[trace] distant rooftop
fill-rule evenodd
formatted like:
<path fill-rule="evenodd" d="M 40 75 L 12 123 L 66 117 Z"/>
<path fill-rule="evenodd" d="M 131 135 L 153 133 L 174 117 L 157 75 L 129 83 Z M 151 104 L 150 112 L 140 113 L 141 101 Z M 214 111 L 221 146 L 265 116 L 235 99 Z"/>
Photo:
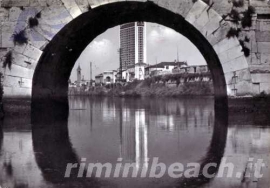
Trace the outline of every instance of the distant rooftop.
<path fill-rule="evenodd" d="M 137 65 L 138 66 L 147 66 L 147 64 L 145 63 L 139 62 L 141 63 L 136 63 L 135 66 Z"/>
<path fill-rule="evenodd" d="M 187 65 L 187 62 L 163 62 L 159 63 L 155 65 L 151 65 L 147 68 L 164 68 L 164 66 L 176 66 L 174 65 L 180 66 Z"/>

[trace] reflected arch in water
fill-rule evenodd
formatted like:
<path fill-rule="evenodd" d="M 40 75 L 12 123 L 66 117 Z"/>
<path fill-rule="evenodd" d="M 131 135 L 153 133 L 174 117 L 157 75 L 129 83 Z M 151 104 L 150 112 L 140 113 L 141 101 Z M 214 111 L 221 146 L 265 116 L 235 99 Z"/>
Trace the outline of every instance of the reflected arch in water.
<path fill-rule="evenodd" d="M 66 178 L 65 175 L 66 168 L 68 163 L 77 164 L 81 162 L 78 158 L 71 144 L 69 139 L 69 135 L 67 125 L 67 115 L 66 118 L 61 118 L 61 121 L 57 116 L 53 118 L 53 115 L 51 118 L 47 118 L 44 122 L 44 117 L 39 119 L 39 122 L 35 117 L 34 127 L 32 130 L 33 148 L 35 155 L 36 162 L 42 173 L 43 178 L 49 183 L 56 185 L 60 185 L 66 187 L 100 187 L 100 184 L 93 178 L 78 178 L 78 174 L 79 168 L 73 169 L 71 172 L 70 177 Z"/>
<path fill-rule="evenodd" d="M 84 187 L 99 187 L 100 183 L 94 178 L 77 178 L 78 171 L 74 171 L 70 178 L 64 178 L 67 163 L 78 163 L 80 162 L 73 148 L 69 138 L 68 127 L 67 128 L 68 118 L 60 120 L 57 118 L 50 118 L 45 122 L 41 120 L 45 118 L 40 118 L 41 121 L 35 121 L 33 128 L 33 144 L 37 163 L 45 180 L 50 183 L 54 184 L 73 185 L 80 185 Z M 220 163 L 223 156 L 227 138 L 228 116 L 228 112 L 227 108 L 219 108 L 215 107 L 215 118 L 213 135 L 207 152 L 201 162 L 202 167 L 209 163 L 215 163 L 219 166 Z M 177 187 L 198 187 L 208 183 L 212 180 L 201 175 L 197 178 L 180 179 L 172 186 Z M 217 172 L 218 168 L 210 169 L 209 173 L 213 174 Z M 123 104 L 116 104 L 121 106 Z"/>
<path fill-rule="evenodd" d="M 209 147 L 207 152 L 204 158 L 201 159 L 200 164 L 200 168 L 199 175 L 198 177 L 186 178 L 182 178 L 178 180 L 174 186 L 175 187 L 179 187 L 196 188 L 208 183 L 216 177 L 208 178 L 203 175 L 203 168 L 208 164 L 212 163 L 217 164 L 217 167 L 208 169 L 208 173 L 212 175 L 212 173 L 216 175 L 219 169 L 220 164 L 224 154 L 227 139 L 228 123 L 228 109 L 227 107 L 215 106 L 215 119 L 213 133 Z"/>

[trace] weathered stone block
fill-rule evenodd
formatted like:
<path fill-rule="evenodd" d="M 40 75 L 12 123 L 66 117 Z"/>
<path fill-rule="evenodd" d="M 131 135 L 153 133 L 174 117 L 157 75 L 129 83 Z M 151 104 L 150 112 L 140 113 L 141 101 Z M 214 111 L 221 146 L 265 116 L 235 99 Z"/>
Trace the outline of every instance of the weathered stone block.
<path fill-rule="evenodd" d="M 244 31 L 246 32 L 241 32 L 241 36 L 239 37 L 243 40 L 244 40 L 246 36 L 249 40 L 249 42 L 245 42 L 245 45 L 249 48 L 252 53 L 257 53 L 258 51 L 258 49 L 256 37 L 256 32 L 254 31 Z"/>
<path fill-rule="evenodd" d="M 2 48 L 2 22 L 0 22 L 0 48 Z"/>
<path fill-rule="evenodd" d="M 19 18 L 19 17 L 22 12 L 22 10 L 18 7 L 12 7 L 9 11 L 9 21 L 16 22 L 22 20 L 20 19 Z M 24 19 L 23 21 L 25 21 Z"/>
<path fill-rule="evenodd" d="M 260 63 L 263 64 L 268 64 L 269 66 L 270 62 L 270 52 L 266 54 L 265 53 L 261 54 L 260 55 Z"/>
<path fill-rule="evenodd" d="M 233 84 L 227 85 L 227 92 L 229 96 L 235 96 L 233 95 L 239 96 L 243 96 L 252 95 L 253 91 L 252 93 L 252 83 L 247 81 L 243 81 L 239 82 L 237 84 Z"/>
<path fill-rule="evenodd" d="M 222 65 L 224 73 L 225 73 L 241 70 L 243 69 L 247 69 L 249 67 L 246 59 L 245 56 L 240 56 L 242 57 L 239 57 L 233 60 L 223 64 Z"/>
<path fill-rule="evenodd" d="M 207 9 L 204 10 L 199 17 L 194 23 L 194 25 L 198 30 L 202 31 L 203 27 L 204 27 L 208 24 L 207 23 L 211 22 L 211 20 L 214 20 L 215 23 L 217 19 L 216 20 L 217 16 L 219 21 L 222 18 L 212 9 L 207 8 Z M 215 30 L 217 28 L 216 26 Z"/>
<path fill-rule="evenodd" d="M 39 33 L 34 29 L 28 29 L 26 30 L 28 37 L 29 41 L 29 45 L 30 44 L 39 49 L 41 49 L 43 46 L 48 44 L 48 40 L 42 35 Z"/>
<path fill-rule="evenodd" d="M 65 25 L 73 19 L 70 14 L 64 6 L 51 6 L 44 8 L 44 10 L 42 12 L 42 16 L 40 20 L 39 18 L 39 26 L 35 28 L 35 30 L 48 40 L 50 40 L 54 37 L 56 33 L 62 29 Z"/>
<path fill-rule="evenodd" d="M 28 44 L 25 49 L 23 53 L 24 55 L 34 60 L 39 60 L 39 59 L 43 52 L 37 48 L 36 49 L 33 45 L 29 44 Z"/>
<path fill-rule="evenodd" d="M 255 83 L 269 83 L 270 86 L 270 73 L 253 73 L 251 74 L 252 82 Z"/>
<path fill-rule="evenodd" d="M 226 38 L 221 41 L 213 46 L 215 51 L 216 51 L 217 54 L 219 54 L 232 48 L 240 45 L 238 39 L 233 37 L 234 38 Z"/>
<path fill-rule="evenodd" d="M 202 1 L 197 1 L 197 3 L 196 1 L 190 10 L 185 18 L 189 23 L 193 24 L 200 16 L 205 9 L 207 9 L 208 5 Z"/>
<path fill-rule="evenodd" d="M 220 25 L 222 26 L 211 35 L 207 35 L 209 36 L 207 38 L 209 42 L 213 45 L 217 44 L 218 42 L 222 41 L 222 40 L 227 38 L 228 31 L 230 30 L 230 24 L 228 22 L 224 22 Z"/>
<path fill-rule="evenodd" d="M 27 79 L 19 77 L 15 77 L 6 75 L 4 79 L 3 85 L 7 87 L 22 88 L 32 88 L 32 81 L 31 79 Z"/>
<path fill-rule="evenodd" d="M 39 0 L 30 0 L 30 6 L 37 7 L 37 6 L 41 6 L 39 2 Z"/>
<path fill-rule="evenodd" d="M 25 45 L 15 45 L 13 49 L 15 52 L 20 53 L 22 54 L 24 51 L 27 45 L 28 44 L 23 44 Z"/>
<path fill-rule="evenodd" d="M 4 92 L 5 90 L 3 97 L 15 97 L 13 98 L 18 97 L 31 97 L 32 88 L 31 90 L 31 88 L 27 88 L 13 87 L 8 87 L 4 86 Z"/>
<path fill-rule="evenodd" d="M 175 12 L 183 16 L 183 17 L 187 17 L 186 16 L 192 7 L 193 6 L 193 2 L 189 0 L 180 0 L 178 4 L 176 8 L 175 6 Z"/>
<path fill-rule="evenodd" d="M 230 49 L 219 54 L 219 58 L 222 64 L 226 63 L 244 55 L 242 51 L 242 47 L 239 45 L 237 46 L 236 46 Z"/>
<path fill-rule="evenodd" d="M 213 9 L 221 15 L 226 15 L 229 11 L 230 13 L 230 11 L 232 7 L 232 3 L 229 3 L 231 2 L 224 0 L 226 1 L 222 0 L 216 0 L 211 2 L 214 2 L 213 7 Z"/>
<path fill-rule="evenodd" d="M 23 55 L 13 51 L 12 55 L 13 57 L 13 63 L 20 66 L 25 67 L 27 67 L 29 64 L 29 58 Z"/>
<path fill-rule="evenodd" d="M 226 83 L 229 84 L 235 84 L 241 81 L 246 81 L 250 82 L 251 80 L 251 75 L 249 69 L 242 69 L 244 70 L 240 70 L 233 72 L 229 72 L 225 74 L 223 75 L 225 75 Z"/>
<path fill-rule="evenodd" d="M 0 21 L 7 21 L 8 19 L 9 14 L 8 9 L 2 8 L 0 8 Z"/>
<path fill-rule="evenodd" d="M 250 95 L 254 94 L 252 92 L 252 83 L 247 81 L 240 81 L 242 82 L 238 82 L 235 86 L 237 89 L 237 96 L 241 96 Z"/>
<path fill-rule="evenodd" d="M 256 38 L 257 42 L 270 42 L 270 32 L 268 31 L 261 31 L 263 32 L 257 31 L 256 34 Z"/>
<path fill-rule="evenodd" d="M 269 53 L 270 51 L 270 42 L 258 42 L 258 52 L 261 53 Z"/>
<path fill-rule="evenodd" d="M 14 7 L 10 9 L 10 15 L 9 19 L 10 21 L 19 22 L 24 22 L 28 23 L 29 18 L 31 17 L 35 17 L 37 13 L 41 12 L 43 8 L 41 7 L 28 7 L 23 9 L 25 10 L 21 10 L 21 9 L 17 7 Z"/>
<path fill-rule="evenodd" d="M 14 39 L 13 35 L 17 34 L 23 30 L 27 27 L 27 23 L 22 21 L 17 21 L 19 22 L 3 22 L 2 29 L 2 43 L 3 47 L 14 47 L 14 43 L 13 39 Z"/>
<path fill-rule="evenodd" d="M 2 0 L 2 7 L 11 7 L 15 6 L 17 7 L 30 6 L 30 1 L 28 0 Z"/>
<path fill-rule="evenodd" d="M 16 24 L 15 22 L 3 22 L 2 25 L 2 47 L 8 48 L 9 47 L 14 47 L 14 43 L 12 39 L 12 36 L 14 33 L 15 28 Z"/>
<path fill-rule="evenodd" d="M 8 50 L 7 48 L 0 48 L 0 63 L 1 61 L 6 54 L 7 54 Z M 1 67 L 1 66 L 0 65 L 0 67 Z"/>
<path fill-rule="evenodd" d="M 14 64 L 12 64 L 12 67 L 10 71 L 7 67 L 5 70 L 5 75 L 20 77 L 30 79 L 32 79 L 34 71 L 24 67 Z"/>
<path fill-rule="evenodd" d="M 269 94 L 270 92 L 270 83 L 261 83 L 260 86 L 260 92 L 264 92 L 263 91 Z"/>
<path fill-rule="evenodd" d="M 165 8 L 172 11 L 172 12 L 177 13 L 183 16 L 184 17 L 186 16 L 187 12 L 190 9 L 193 3 L 186 0 L 178 1 L 180 0 L 171 0 L 163 1 L 165 0 L 161 0 L 157 1 L 157 4 L 161 7 Z M 185 9 L 189 9 L 187 10 Z"/>
<path fill-rule="evenodd" d="M 65 4 L 64 5 L 69 12 L 72 17 L 75 18 L 81 14 L 82 14 L 82 12 L 76 3 L 75 0 L 63 0 L 61 1 Z"/>
<path fill-rule="evenodd" d="M 260 7 L 267 7 L 268 5 L 267 1 L 265 0 L 266 1 L 262 0 L 250 0 L 250 4 L 253 6 Z"/>
<path fill-rule="evenodd" d="M 30 58 L 29 59 L 29 63 L 27 67 L 28 68 L 34 70 L 35 70 L 36 66 L 37 66 L 38 60 L 34 60 Z"/>
<path fill-rule="evenodd" d="M 270 7 L 268 6 L 256 6 L 255 8 L 255 12 L 258 14 L 269 14 L 270 10 Z"/>
<path fill-rule="evenodd" d="M 63 4 L 61 0 L 38 0 L 40 5 L 41 6 L 45 7 L 46 6 L 51 6 L 54 5 L 52 6 L 61 5 Z"/>
<path fill-rule="evenodd" d="M 82 12 L 87 12 L 88 11 L 88 7 L 89 5 L 88 0 L 76 0 L 76 2 L 78 6 Z"/>
<path fill-rule="evenodd" d="M 120 0 L 88 0 L 89 4 L 91 7 L 91 8 L 95 8 L 95 7 L 109 3 L 112 3 L 122 1 Z"/>
<path fill-rule="evenodd" d="M 249 66 L 251 74 L 252 73 L 270 73 L 270 65 L 268 64 L 263 64 L 253 65 L 253 64 Z"/>
<path fill-rule="evenodd" d="M 257 53 L 251 53 L 249 57 L 247 57 L 247 58 L 249 65 L 255 65 L 260 64 L 260 62 L 261 54 Z"/>
<path fill-rule="evenodd" d="M 206 38 L 210 37 L 220 28 L 223 23 L 224 23 L 226 22 L 222 21 L 222 17 L 215 12 L 214 11 L 210 11 L 210 15 L 211 13 L 212 15 L 213 16 L 209 17 L 209 21 L 202 29 L 202 35 L 203 33 Z"/>
<path fill-rule="evenodd" d="M 270 21 L 268 20 L 257 20 L 257 30 L 260 31 L 270 31 Z"/>

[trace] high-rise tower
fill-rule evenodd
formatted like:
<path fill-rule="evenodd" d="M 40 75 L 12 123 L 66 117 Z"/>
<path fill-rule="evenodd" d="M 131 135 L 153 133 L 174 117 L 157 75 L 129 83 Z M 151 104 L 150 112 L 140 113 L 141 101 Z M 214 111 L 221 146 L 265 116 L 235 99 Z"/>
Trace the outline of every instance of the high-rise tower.
<path fill-rule="evenodd" d="M 80 64 L 77 69 L 77 85 L 80 85 L 81 81 L 81 69 Z"/>
<path fill-rule="evenodd" d="M 146 23 L 144 22 L 134 22 L 130 23 L 127 23 L 120 26 L 120 45 L 121 53 L 120 53 L 122 64 L 122 68 L 125 69 L 128 67 L 137 63 L 146 63 Z"/>

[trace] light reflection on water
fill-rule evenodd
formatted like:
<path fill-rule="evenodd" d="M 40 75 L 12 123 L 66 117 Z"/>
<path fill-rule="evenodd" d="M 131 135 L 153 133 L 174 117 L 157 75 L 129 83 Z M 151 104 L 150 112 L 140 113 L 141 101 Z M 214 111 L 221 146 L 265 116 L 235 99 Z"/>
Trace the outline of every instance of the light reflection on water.
<path fill-rule="evenodd" d="M 210 152 L 223 155 L 222 149 L 214 145 L 219 143 L 221 135 L 227 129 L 216 127 L 215 131 L 217 135 L 213 136 L 215 121 L 214 102 L 213 98 L 191 99 L 149 99 L 97 98 L 93 99 L 76 97 L 69 99 L 70 110 L 68 122 L 55 122 L 52 127 L 58 127 L 60 134 L 51 129 L 37 130 L 32 133 L 29 126 L 23 126 L 17 121 L 5 120 L 0 136 L 1 143 L 0 162 L 0 185 L 6 185 L 10 187 L 69 187 L 88 187 L 92 185 L 99 187 L 161 187 L 174 185 L 175 180 L 165 176 L 163 179 L 106 178 L 86 180 L 76 179 L 76 172 L 74 175 L 75 179 L 66 181 L 63 177 L 66 162 L 76 162 L 83 157 L 87 158 L 87 162 L 116 163 L 117 158 L 121 157 L 126 162 L 135 162 L 138 168 L 149 165 L 147 158 L 159 157 L 159 161 L 169 165 L 175 162 L 185 163 L 202 161 Z M 249 156 L 261 157 L 269 161 L 270 143 L 269 145 L 270 129 L 262 127 L 230 125 L 224 141 L 226 145 L 224 155 L 234 162 L 240 170 L 245 167 L 245 162 Z M 228 182 L 222 179 L 214 179 L 205 187 L 215 187 L 219 186 L 228 187 L 246 187 L 237 179 L 232 179 Z M 262 183 L 269 183 L 265 178 Z M 68 130 L 62 128 L 68 125 Z M 269 175 L 268 171 L 264 172 Z"/>
<path fill-rule="evenodd" d="M 144 161 L 148 158 L 158 157 L 164 162 L 170 163 L 178 161 L 187 162 L 191 160 L 197 161 L 204 155 L 211 140 L 214 120 L 214 114 L 213 99 L 204 100 L 196 99 L 188 100 L 168 100 L 165 102 L 158 99 L 153 100 L 145 99 L 103 99 L 99 98 L 95 100 L 81 99 L 76 98 L 70 102 L 70 108 L 75 110 L 70 110 L 69 125 L 70 139 L 76 149 L 78 155 L 88 158 L 91 162 L 95 161 L 106 162 L 116 162 L 117 157 L 121 157 L 127 162 L 135 162 Z M 78 110 L 79 105 L 83 109 L 95 109 L 91 111 L 87 110 Z"/>

